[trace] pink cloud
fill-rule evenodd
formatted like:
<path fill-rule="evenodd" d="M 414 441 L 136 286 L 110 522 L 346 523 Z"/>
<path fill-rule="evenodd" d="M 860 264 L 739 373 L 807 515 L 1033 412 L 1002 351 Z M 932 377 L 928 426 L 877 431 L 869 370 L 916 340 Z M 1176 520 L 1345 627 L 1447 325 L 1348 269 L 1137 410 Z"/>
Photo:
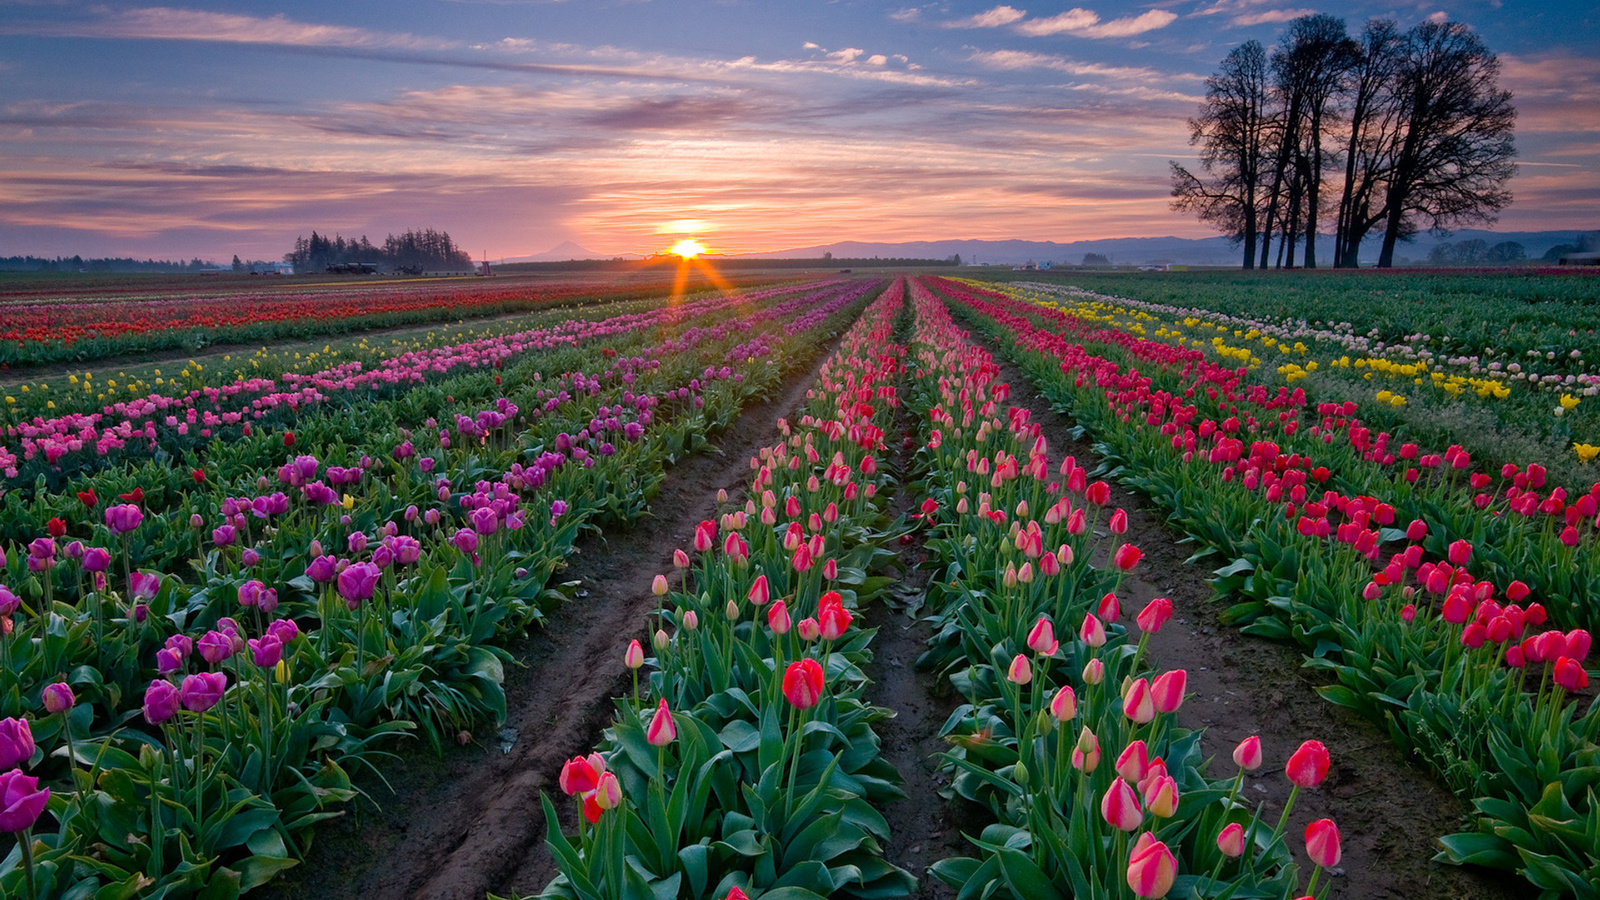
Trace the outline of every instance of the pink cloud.
<path fill-rule="evenodd" d="M 1111 20 L 1102 23 L 1097 13 L 1080 8 L 1075 8 L 1048 18 L 1027 20 L 1016 26 L 1018 31 L 1029 36 L 1047 36 L 1064 33 L 1086 38 L 1104 38 L 1127 37 L 1162 28 L 1179 18 L 1176 14 L 1165 10 L 1150 10 L 1138 16 Z"/>

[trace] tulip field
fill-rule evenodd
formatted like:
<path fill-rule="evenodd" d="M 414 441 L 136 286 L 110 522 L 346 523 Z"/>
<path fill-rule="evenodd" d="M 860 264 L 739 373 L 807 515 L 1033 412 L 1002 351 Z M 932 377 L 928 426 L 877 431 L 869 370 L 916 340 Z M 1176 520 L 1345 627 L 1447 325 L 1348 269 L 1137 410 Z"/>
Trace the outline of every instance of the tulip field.
<path fill-rule="evenodd" d="M 595 665 L 617 676 L 594 734 L 527 737 L 573 747 L 515 814 L 536 825 L 551 864 L 533 895 L 486 877 L 487 894 L 568 900 L 896 898 L 1293 898 L 1338 896 L 1347 865 L 1338 813 L 1309 820 L 1295 809 L 1339 764 L 1317 733 L 1218 742 L 1188 712 L 1191 672 L 1162 661 L 1151 638 L 1199 615 L 1134 585 L 1160 532 L 1133 530 L 1111 482 L 1136 492 L 1194 544 L 1233 629 L 1298 648 L 1323 700 L 1373 721 L 1416 765 L 1401 777 L 1436 780 L 1472 805 L 1455 833 L 1434 835 L 1439 862 L 1505 873 L 1530 895 L 1600 897 L 1600 717 L 1586 664 L 1600 604 L 1600 480 L 1586 479 L 1600 351 L 1562 308 L 1536 346 L 1465 352 L 1466 322 L 1428 340 L 1381 338 L 1390 322 L 1305 321 L 1196 281 L 1193 298 L 1117 296 L 1185 282 L 1061 283 L 832 276 L 668 296 L 665 291 L 466 291 L 457 299 L 520 316 L 292 359 L 283 354 L 183 366 L 181 375 L 107 394 L 67 375 L 0 408 L 0 896 L 26 898 L 230 897 L 274 891 L 306 869 L 317 837 L 383 794 L 396 753 L 452 759 L 506 722 L 524 641 L 585 601 L 562 572 L 657 514 L 662 488 L 733 429 L 758 429 L 738 487 L 677 485 L 704 497 L 658 572 L 643 572 L 635 623 Z M 873 683 L 887 630 L 911 627 L 927 638 L 905 664 L 938 702 L 937 792 L 917 808 L 960 821 L 959 851 L 909 865 L 885 808 L 909 801 L 883 734 L 895 715 Z M 221 321 L 203 300 L 149 299 L 149 329 L 97 329 L 125 312 L 74 324 L 101 354 L 129 352 L 169 331 L 239 327 L 250 341 L 293 335 L 317 307 L 424 319 L 441 301 L 373 284 Z M 1076 455 L 1014 393 L 1026 387 L 1075 424 Z M 34 323 L 0 341 L 48 361 L 53 325 Z M 799 404 L 753 426 L 751 410 L 787 390 Z M 1263 772 L 1287 779 L 1287 799 L 1261 800 Z"/>

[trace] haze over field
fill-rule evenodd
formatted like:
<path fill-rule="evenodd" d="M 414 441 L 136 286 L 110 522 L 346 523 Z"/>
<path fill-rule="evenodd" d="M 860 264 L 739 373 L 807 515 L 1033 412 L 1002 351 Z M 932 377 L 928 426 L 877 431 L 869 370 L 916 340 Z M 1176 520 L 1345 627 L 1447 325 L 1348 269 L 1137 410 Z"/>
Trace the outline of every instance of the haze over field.
<path fill-rule="evenodd" d="M 1169 209 L 1168 159 L 1193 160 L 1186 123 L 1223 55 L 1246 39 L 1274 45 L 1288 21 L 1313 11 L 1343 16 L 1353 32 L 1370 16 L 1393 16 L 1405 28 L 1434 15 L 1470 24 L 1502 59 L 1501 84 L 1515 94 L 1519 174 L 1509 184 L 1516 199 L 1497 224 L 1502 232 L 1594 228 L 1600 200 L 1600 15 L 1592 3 L 1450 0 L 1402 5 L 1340 0 L 1312 8 L 1271 0 L 1179 0 L 1148 5 L 1106 1 L 1083 7 L 954 2 L 755 2 L 472 0 L 389 3 L 233 2 L 188 6 L 0 1 L 0 254 L 276 258 L 310 229 L 381 239 L 415 225 L 445 228 L 474 255 L 529 256 L 569 241 L 602 255 L 657 252 L 692 234 L 715 252 L 737 254 L 851 241 L 894 242 L 962 238 L 1064 242 L 1118 236 L 1212 237 L 1206 225 Z"/>

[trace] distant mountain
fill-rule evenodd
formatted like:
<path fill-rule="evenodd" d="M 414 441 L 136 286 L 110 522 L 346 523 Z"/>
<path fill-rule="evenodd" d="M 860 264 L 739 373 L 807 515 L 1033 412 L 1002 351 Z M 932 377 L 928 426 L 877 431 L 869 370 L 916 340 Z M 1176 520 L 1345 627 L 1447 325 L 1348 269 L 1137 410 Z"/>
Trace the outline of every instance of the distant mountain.
<path fill-rule="evenodd" d="M 1167 264 L 1237 266 L 1242 262 L 1242 248 L 1221 237 L 1190 239 L 1168 236 L 1144 238 L 1132 237 L 1062 242 L 1011 240 L 954 240 L 877 243 L 853 241 L 743 255 L 739 258 L 817 258 L 829 253 L 836 258 L 899 258 L 946 259 L 957 253 L 964 264 L 1019 265 L 1030 261 L 1060 265 L 1081 263 L 1086 253 L 1101 254 L 1117 265 Z M 1528 256 L 1536 259 L 1556 244 L 1576 242 L 1578 231 L 1523 232 L 1496 232 L 1465 228 L 1440 239 L 1425 234 L 1397 248 L 1396 257 L 1424 261 L 1433 247 L 1439 243 L 1481 239 L 1492 245 L 1506 240 L 1522 243 Z M 1382 235 L 1364 242 L 1361 259 L 1365 265 L 1376 261 Z M 1324 259 L 1331 261 L 1332 237 L 1321 236 L 1318 247 Z"/>

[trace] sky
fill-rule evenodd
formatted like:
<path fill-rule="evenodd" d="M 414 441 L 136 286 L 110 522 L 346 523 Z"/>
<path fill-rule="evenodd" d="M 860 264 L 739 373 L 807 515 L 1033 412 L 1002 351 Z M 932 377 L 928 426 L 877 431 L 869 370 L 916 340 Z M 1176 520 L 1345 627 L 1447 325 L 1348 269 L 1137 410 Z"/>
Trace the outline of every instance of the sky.
<path fill-rule="evenodd" d="M 1600 5 L 1576 0 L 1421 0 L 1404 5 L 1358 0 L 1083 0 L 1092 5 L 844 0 L 390 0 L 145 4 L 0 0 L 0 254 L 277 259 L 311 230 L 374 239 L 415 227 L 444 228 L 477 258 L 537 255 L 567 240 L 604 255 L 659 252 L 687 234 L 724 253 L 767 251 L 849 240 L 1021 239 L 1067 241 L 1100 237 L 1213 235 L 1208 227 L 1169 208 L 1169 159 L 1194 164 L 1187 131 L 1209 76 L 1230 49 L 1251 38 L 1272 46 L 1295 17 L 1319 11 L 1344 18 L 1354 32 L 1370 17 L 1391 17 L 1407 28 L 1432 16 L 1470 24 L 1501 59 L 1501 84 L 1515 95 L 1519 171 L 1510 186 L 1516 198 L 1495 227 L 1502 231 L 1600 228 Z"/>

